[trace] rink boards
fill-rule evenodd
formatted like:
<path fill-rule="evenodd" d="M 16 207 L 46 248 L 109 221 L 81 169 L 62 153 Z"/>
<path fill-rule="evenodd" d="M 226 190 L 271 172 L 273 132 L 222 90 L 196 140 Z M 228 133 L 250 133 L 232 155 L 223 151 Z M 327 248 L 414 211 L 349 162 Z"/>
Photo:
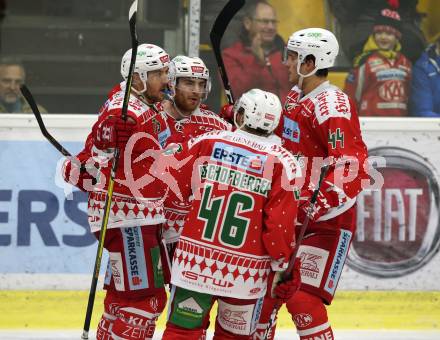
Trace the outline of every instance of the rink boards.
<path fill-rule="evenodd" d="M 361 118 L 361 128 L 371 156 L 370 161 L 383 177 L 384 185 L 378 190 L 366 190 L 358 199 L 358 227 L 339 287 L 344 290 L 440 290 L 440 256 L 438 252 L 440 241 L 439 211 L 440 125 L 440 119 Z M 0 116 L 0 161 L 3 166 L 0 182 L 0 289 L 88 289 L 96 250 L 96 241 L 88 230 L 86 209 L 87 199 L 85 194 L 64 183 L 59 173 L 64 158 L 42 136 L 32 115 L 5 115 Z M 95 115 L 60 115 L 53 114 L 43 116 L 47 128 L 73 155 L 80 150 L 90 128 L 96 119 Z M 308 266 L 313 271 L 313 259 Z"/>

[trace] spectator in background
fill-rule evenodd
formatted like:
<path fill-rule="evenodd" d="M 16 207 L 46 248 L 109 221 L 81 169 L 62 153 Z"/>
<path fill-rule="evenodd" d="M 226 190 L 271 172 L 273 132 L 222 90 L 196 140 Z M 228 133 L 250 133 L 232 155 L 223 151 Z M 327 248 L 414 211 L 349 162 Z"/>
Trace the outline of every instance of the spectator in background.
<path fill-rule="evenodd" d="M 274 93 L 282 99 L 285 98 L 291 86 L 289 85 L 287 68 L 282 62 L 282 56 L 284 49 L 284 42 L 280 35 L 277 34 L 277 18 L 275 10 L 266 0 L 258 0 L 249 2 L 244 9 L 240 39 L 229 47 L 223 50 L 223 56 L 224 62 L 235 98 L 237 98 L 252 88 L 257 88 Z"/>
<path fill-rule="evenodd" d="M 341 41 L 341 46 L 346 57 L 351 61 L 360 53 L 373 28 L 376 14 L 383 8 L 390 8 L 398 11 L 402 19 L 401 32 L 403 37 L 401 41 L 402 47 L 402 53 L 406 56 L 414 63 L 420 55 L 419 52 L 425 48 L 426 42 L 423 34 L 420 28 L 422 14 L 417 11 L 418 0 L 371 0 L 365 1 L 343 0 L 328 0 L 330 7 L 332 13 L 338 21 Z"/>
<path fill-rule="evenodd" d="M 383 9 L 377 18 L 372 32 L 364 46 L 363 51 L 355 60 L 353 69 L 346 79 L 345 92 L 357 103 L 359 115 L 366 116 L 408 116 L 407 106 L 411 76 L 411 62 L 400 52 L 401 48 L 400 16 L 397 12 L 390 9 Z"/>
<path fill-rule="evenodd" d="M 0 113 L 31 113 L 32 109 L 31 108 L 22 96 L 20 91 L 20 87 L 25 81 L 25 69 L 20 63 L 13 61 L 0 61 Z M 41 113 L 47 113 L 46 109 L 38 105 Z"/>
<path fill-rule="evenodd" d="M 410 113 L 414 116 L 429 117 L 440 117 L 440 32 L 432 45 L 430 45 L 417 61 L 414 66 L 411 93 L 411 109 Z"/>

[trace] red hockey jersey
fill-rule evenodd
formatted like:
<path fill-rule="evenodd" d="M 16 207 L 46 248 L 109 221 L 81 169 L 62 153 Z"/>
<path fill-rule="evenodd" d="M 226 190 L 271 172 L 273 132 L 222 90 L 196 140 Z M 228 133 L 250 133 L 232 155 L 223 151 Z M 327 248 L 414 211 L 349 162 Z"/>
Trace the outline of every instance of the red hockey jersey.
<path fill-rule="evenodd" d="M 129 102 L 127 115 L 133 117 L 137 122 L 139 130 L 134 139 L 129 141 L 125 149 L 120 151 L 120 156 L 115 181 L 109 219 L 108 228 L 129 227 L 144 225 L 156 225 L 164 222 L 163 204 L 166 191 L 166 183 L 160 180 L 160 174 L 153 174 L 150 170 L 161 150 L 158 137 L 162 131 L 157 128 L 160 116 L 155 116 L 146 103 L 131 95 Z M 109 98 L 101 109 L 99 117 L 87 139 L 83 150 L 73 159 L 67 159 L 63 168 L 63 175 L 65 180 L 85 191 L 89 192 L 88 207 L 88 218 L 92 232 L 98 231 L 101 227 L 108 182 L 113 156 L 113 150 L 99 150 L 93 143 L 93 132 L 108 116 L 121 114 L 125 86 L 114 87 Z M 143 154 L 146 150 L 148 155 Z M 144 155 L 143 159 L 139 156 Z"/>
<path fill-rule="evenodd" d="M 340 215 L 354 206 L 356 197 L 361 190 L 363 181 L 369 178 L 366 172 L 368 168 L 367 157 L 367 149 L 362 139 L 359 122 L 355 107 L 346 94 L 326 81 L 304 97 L 301 97 L 301 90 L 295 86 L 290 92 L 286 99 L 283 115 L 276 132 L 283 140 L 283 146 L 298 157 L 305 175 L 302 190 L 302 197 L 307 196 L 303 193 L 311 193 L 318 181 L 320 170 L 324 160 L 331 165 L 322 183 L 320 193 L 318 197 L 325 209 L 325 214 L 320 217 L 318 221 L 328 220 Z"/>
<path fill-rule="evenodd" d="M 232 130 L 232 125 L 227 122 L 211 111 L 200 108 L 196 109 L 189 117 L 177 120 L 166 112 L 161 105 L 159 109 L 165 120 L 166 126 L 159 138 L 161 145 L 165 148 L 173 143 L 178 144 L 186 142 L 190 139 L 204 133 L 219 130 Z M 173 191 L 170 189 L 165 201 L 165 213 L 166 223 L 164 224 L 163 237 L 167 243 L 173 243 L 178 241 L 185 217 L 188 212 L 191 205 L 190 202 L 179 200 Z"/>
<path fill-rule="evenodd" d="M 223 131 L 211 132 L 192 139 L 178 156 L 182 159 L 190 159 L 176 176 L 184 198 L 193 195 L 192 205 L 187 217 L 174 256 L 172 270 L 172 284 L 195 291 L 217 295 L 245 299 L 254 299 L 265 295 L 269 270 L 280 270 L 286 266 L 294 245 L 294 222 L 297 210 L 293 181 L 301 174 L 296 159 L 280 145 L 280 139 L 274 135 L 270 138 L 258 136 L 239 130 L 235 132 Z"/>
<path fill-rule="evenodd" d="M 376 52 L 367 57 L 364 63 L 353 69 L 347 78 L 345 86 L 345 91 L 352 99 L 356 101 L 360 116 L 408 116 L 408 101 L 411 82 L 411 63 L 403 54 L 399 53 L 394 61 L 386 58 L 379 53 Z"/>

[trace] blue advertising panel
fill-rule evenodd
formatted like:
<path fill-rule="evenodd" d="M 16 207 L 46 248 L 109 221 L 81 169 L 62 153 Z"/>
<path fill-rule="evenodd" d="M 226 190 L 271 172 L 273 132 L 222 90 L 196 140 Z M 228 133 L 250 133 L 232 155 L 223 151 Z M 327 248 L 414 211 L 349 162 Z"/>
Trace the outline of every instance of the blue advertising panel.
<path fill-rule="evenodd" d="M 48 273 L 67 274 L 91 274 L 95 258 L 97 241 L 89 229 L 87 218 L 87 194 L 64 183 L 59 171 L 64 158 L 46 141 L 29 141 L 7 140 L 0 143 L 0 273 L 27 273 L 44 274 Z M 74 154 L 82 148 L 83 142 L 64 142 L 63 145 Z"/>

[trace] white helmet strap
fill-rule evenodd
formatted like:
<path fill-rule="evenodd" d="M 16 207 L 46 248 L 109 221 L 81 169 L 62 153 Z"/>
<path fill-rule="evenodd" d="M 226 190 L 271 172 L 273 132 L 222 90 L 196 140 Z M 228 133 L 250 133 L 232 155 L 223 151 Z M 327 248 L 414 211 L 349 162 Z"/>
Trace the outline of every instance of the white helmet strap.
<path fill-rule="evenodd" d="M 304 63 L 306 58 L 305 57 L 303 62 L 301 62 L 298 58 L 297 68 L 297 72 L 299 76 L 305 78 L 313 75 L 317 72 L 318 68 L 317 66 L 310 72 L 306 74 L 302 74 L 300 70 L 301 65 Z"/>
<path fill-rule="evenodd" d="M 131 90 L 138 95 L 140 95 L 145 94 L 143 93 L 147 91 L 147 77 L 143 76 L 143 75 L 136 71 L 134 71 L 133 76 L 137 73 L 143 85 L 142 89 L 140 90 L 135 89 L 132 84 Z"/>
<path fill-rule="evenodd" d="M 138 95 L 141 95 L 145 93 L 147 89 L 147 86 L 146 81 L 142 80 L 143 88 L 140 90 L 138 90 L 132 86 L 131 90 Z"/>
<path fill-rule="evenodd" d="M 297 73 L 300 77 L 298 83 L 298 88 L 302 89 L 303 82 L 304 78 L 309 77 L 313 75 L 317 72 L 318 68 L 317 66 L 310 72 L 306 74 L 302 74 L 300 70 L 302 64 L 298 59 L 297 68 Z"/>
<path fill-rule="evenodd" d="M 302 93 L 302 88 L 304 77 L 302 76 L 300 76 L 298 82 L 297 87 L 298 85 L 298 87 L 301 91 Z"/>

